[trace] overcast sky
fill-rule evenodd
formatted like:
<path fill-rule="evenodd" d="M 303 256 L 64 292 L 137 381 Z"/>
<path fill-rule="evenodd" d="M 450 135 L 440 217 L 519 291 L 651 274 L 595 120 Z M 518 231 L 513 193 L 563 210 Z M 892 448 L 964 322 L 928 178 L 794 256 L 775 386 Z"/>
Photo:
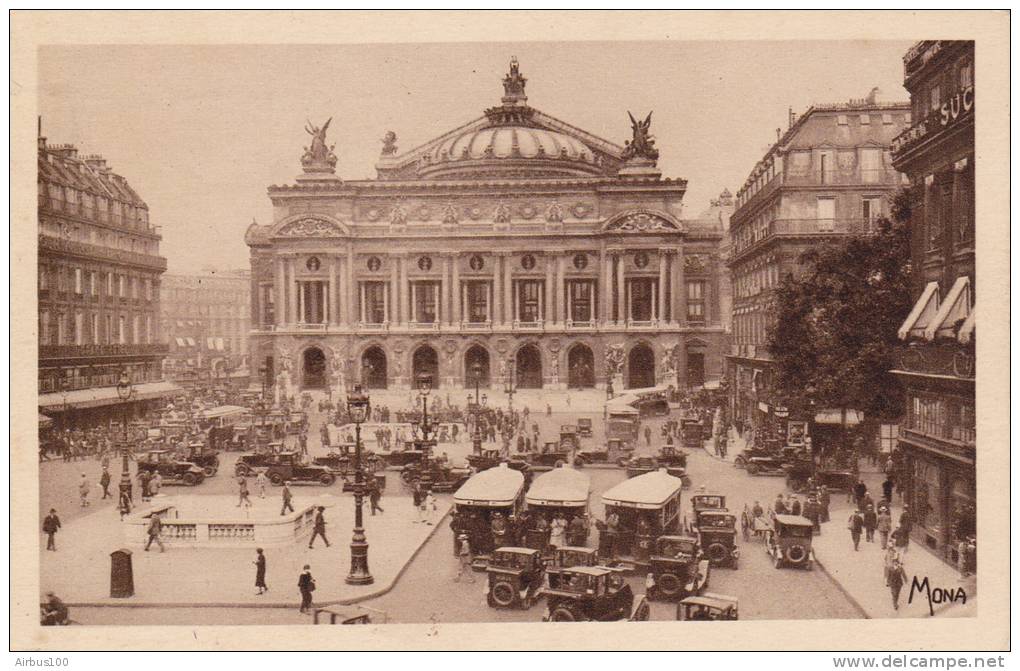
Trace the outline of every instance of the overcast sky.
<path fill-rule="evenodd" d="M 303 129 L 307 118 L 318 124 L 332 116 L 328 140 L 336 145 L 338 175 L 345 179 L 372 178 L 385 131 L 396 131 L 401 153 L 481 115 L 484 108 L 498 104 L 509 57 L 517 55 L 531 106 L 620 145 L 631 136 L 627 110 L 643 115 L 654 109 L 653 126 L 664 176 L 688 179 L 685 216 L 694 217 L 725 187 L 735 192 L 780 128 L 786 129 L 788 107 L 799 113 L 812 104 L 862 98 L 876 85 L 885 101 L 909 99 L 902 85 L 902 57 L 911 42 L 786 42 L 705 42 L 452 44 L 301 46 L 156 46 L 44 47 L 40 52 L 40 106 L 44 134 L 50 143 L 75 143 L 83 153 L 101 153 L 116 172 L 123 174 L 149 205 L 152 221 L 162 227 L 161 253 L 168 259 L 170 273 L 194 271 L 203 267 L 242 268 L 249 264 L 243 233 L 254 217 L 263 225 L 273 220 L 267 185 L 291 183 L 300 170 L 300 157 L 309 139 Z"/>

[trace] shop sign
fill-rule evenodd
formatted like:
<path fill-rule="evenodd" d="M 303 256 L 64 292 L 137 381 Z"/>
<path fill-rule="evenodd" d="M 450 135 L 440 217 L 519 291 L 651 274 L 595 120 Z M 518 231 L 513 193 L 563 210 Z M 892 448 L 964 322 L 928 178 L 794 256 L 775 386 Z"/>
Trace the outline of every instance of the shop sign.
<path fill-rule="evenodd" d="M 962 115 L 966 114 L 972 110 L 974 106 L 974 92 L 972 85 L 960 90 L 951 98 L 940 106 L 940 121 L 942 126 L 946 126 L 955 121 Z"/>
<path fill-rule="evenodd" d="M 787 407 L 781 406 L 776 406 L 774 409 L 775 416 L 781 418 L 785 418 L 789 416 L 789 411 Z"/>
<path fill-rule="evenodd" d="M 769 413 L 769 408 L 768 404 L 763 402 L 759 402 L 758 405 L 759 410 L 765 413 Z"/>

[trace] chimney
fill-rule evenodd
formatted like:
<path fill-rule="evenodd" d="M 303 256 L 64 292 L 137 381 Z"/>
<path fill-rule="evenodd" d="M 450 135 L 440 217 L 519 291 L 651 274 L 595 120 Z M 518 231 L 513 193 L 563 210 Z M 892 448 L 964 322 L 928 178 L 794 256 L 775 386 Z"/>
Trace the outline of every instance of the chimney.
<path fill-rule="evenodd" d="M 795 123 L 796 117 L 795 113 L 793 112 L 792 107 L 788 107 L 788 130 Z"/>
<path fill-rule="evenodd" d="M 101 155 L 95 154 L 87 155 L 83 158 L 84 161 L 89 167 L 102 173 L 108 170 L 106 160 Z"/>
<path fill-rule="evenodd" d="M 778 143 L 781 138 L 781 128 L 777 127 L 775 130 L 776 134 L 776 142 Z"/>

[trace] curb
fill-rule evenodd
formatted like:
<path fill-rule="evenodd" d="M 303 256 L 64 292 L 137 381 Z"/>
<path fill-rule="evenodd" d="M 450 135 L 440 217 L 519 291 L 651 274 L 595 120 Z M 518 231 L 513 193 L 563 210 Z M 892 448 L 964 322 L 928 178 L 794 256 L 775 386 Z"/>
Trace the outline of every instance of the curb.
<path fill-rule="evenodd" d="M 872 617 L 860 603 L 828 570 L 816 554 L 814 560 L 815 564 L 819 567 L 826 577 L 840 592 L 861 615 L 865 619 L 872 619 Z"/>
<path fill-rule="evenodd" d="M 83 608 L 209 608 L 280 609 L 294 609 L 295 602 L 269 602 L 263 601 L 254 603 L 242 602 L 211 602 L 207 603 L 177 602 L 64 602 L 68 607 Z M 453 509 L 452 505 L 437 521 L 432 530 L 418 546 L 388 584 L 371 592 L 344 599 L 327 600 L 312 603 L 317 607 L 355 604 L 382 596 L 391 591 L 423 548 L 432 538 Z"/>

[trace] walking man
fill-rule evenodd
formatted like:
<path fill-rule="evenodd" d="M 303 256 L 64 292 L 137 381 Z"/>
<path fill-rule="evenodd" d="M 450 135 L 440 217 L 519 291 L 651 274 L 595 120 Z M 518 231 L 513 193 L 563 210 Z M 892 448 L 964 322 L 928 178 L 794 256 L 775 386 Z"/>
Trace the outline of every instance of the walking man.
<path fill-rule="evenodd" d="M 412 492 L 412 502 L 414 507 L 417 512 L 418 518 L 415 522 L 422 522 L 422 511 L 424 496 L 420 482 L 416 482 Z"/>
<path fill-rule="evenodd" d="M 162 528 L 161 518 L 156 514 L 152 514 L 150 517 L 150 522 L 147 530 L 148 536 L 148 540 L 143 551 L 149 551 L 149 548 L 154 541 L 159 545 L 161 553 L 166 551 L 160 537 Z"/>
<path fill-rule="evenodd" d="M 461 533 L 457 536 L 459 543 L 458 551 L 459 567 L 458 572 L 454 580 L 456 582 L 460 582 L 465 573 L 467 574 L 469 583 L 476 583 L 471 566 L 472 562 L 472 557 L 469 539 L 466 533 Z"/>
<path fill-rule="evenodd" d="M 829 511 L 830 499 L 830 495 L 825 485 L 821 485 L 819 495 L 820 517 L 820 521 L 823 523 L 827 523 L 830 518 Z"/>
<path fill-rule="evenodd" d="M 42 529 L 47 535 L 47 551 L 56 551 L 55 542 L 55 535 L 61 527 L 61 523 L 55 509 L 51 508 L 47 516 L 44 520 Z"/>
<path fill-rule="evenodd" d="M 317 537 L 321 536 L 327 547 L 331 546 L 325 534 L 326 524 L 324 517 L 324 506 L 318 506 L 314 521 L 313 534 L 309 542 L 309 549 L 312 549 L 314 542 Z"/>
<path fill-rule="evenodd" d="M 259 470 L 256 476 L 256 484 L 258 488 L 259 496 L 261 499 L 265 498 L 266 487 L 267 481 L 264 470 Z"/>
<path fill-rule="evenodd" d="M 888 545 L 892 522 L 890 513 L 888 508 L 882 507 L 877 515 L 876 522 L 877 529 L 881 540 L 881 546 L 883 550 L 886 550 Z"/>
<path fill-rule="evenodd" d="M 371 509 L 371 515 L 375 515 L 376 511 L 383 513 L 384 511 L 379 504 L 381 497 L 381 489 L 373 477 L 373 481 L 370 487 L 369 494 Z"/>
<path fill-rule="evenodd" d="M 102 499 L 112 498 L 108 490 L 111 481 L 111 477 L 107 466 L 103 466 L 101 477 L 99 481 L 103 491 Z"/>
<path fill-rule="evenodd" d="M 141 487 L 141 498 L 143 502 L 149 501 L 150 494 L 149 489 L 149 485 L 151 476 L 149 472 L 143 470 L 138 476 Z"/>
<path fill-rule="evenodd" d="M 246 477 L 242 475 L 238 478 L 239 490 L 239 502 L 236 507 L 244 507 L 248 508 L 253 507 L 249 497 L 249 491 Z"/>
<path fill-rule="evenodd" d="M 298 586 L 301 596 L 301 604 L 299 612 L 304 613 L 310 612 L 312 605 L 312 594 L 316 587 L 314 579 L 310 571 L 310 565 L 304 565 L 303 570 L 299 577 Z"/>
<path fill-rule="evenodd" d="M 283 504 L 280 515 L 284 516 L 288 511 L 293 513 L 294 509 L 292 505 L 292 496 L 289 487 L 291 481 L 285 481 L 282 493 L 282 498 Z"/>
<path fill-rule="evenodd" d="M 650 426 L 645 426 L 644 430 L 644 434 L 646 441 L 646 446 L 650 446 L 651 442 L 652 432 Z"/>
<path fill-rule="evenodd" d="M 159 495 L 162 482 L 161 474 L 157 471 L 155 471 L 150 481 L 149 487 L 150 491 L 150 495 L 154 497 Z"/>
<path fill-rule="evenodd" d="M 901 590 L 907 578 L 902 563 L 899 559 L 895 559 L 889 572 L 888 577 L 888 583 L 890 588 L 894 609 L 898 611 L 898 602 Z"/>
<path fill-rule="evenodd" d="M 874 533 L 877 526 L 877 516 L 873 505 L 868 505 L 863 517 L 864 517 L 864 526 L 866 534 L 866 542 L 874 542 Z"/>
<path fill-rule="evenodd" d="M 256 559 L 253 563 L 256 567 L 255 586 L 257 590 L 256 594 L 260 595 L 269 590 L 268 589 L 265 579 L 266 571 L 266 559 L 262 548 L 257 548 L 256 551 L 257 554 Z"/>
<path fill-rule="evenodd" d="M 82 473 L 79 485 L 80 503 L 82 508 L 89 506 L 88 495 L 89 497 L 90 486 L 85 473 Z"/>
<path fill-rule="evenodd" d="M 428 490 L 425 497 L 424 502 L 425 523 L 428 525 L 433 525 L 437 507 L 436 500 L 430 489 Z"/>
<path fill-rule="evenodd" d="M 851 514 L 848 521 L 848 528 L 850 531 L 855 551 L 859 551 L 859 543 L 861 538 L 861 534 L 864 527 L 864 522 L 863 518 L 858 510 L 854 510 Z"/>

